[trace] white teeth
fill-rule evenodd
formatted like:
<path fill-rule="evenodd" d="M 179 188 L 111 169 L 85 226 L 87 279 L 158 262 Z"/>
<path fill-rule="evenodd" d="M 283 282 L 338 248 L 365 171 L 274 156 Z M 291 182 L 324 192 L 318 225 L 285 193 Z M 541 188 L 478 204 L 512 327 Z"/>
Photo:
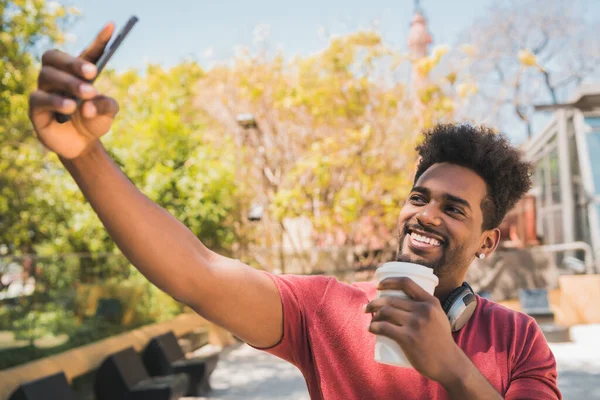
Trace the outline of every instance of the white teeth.
<path fill-rule="evenodd" d="M 439 246 L 440 244 L 439 240 L 432 238 L 420 235 L 415 233 L 411 233 L 410 236 L 416 241 L 428 244 L 435 246 Z"/>

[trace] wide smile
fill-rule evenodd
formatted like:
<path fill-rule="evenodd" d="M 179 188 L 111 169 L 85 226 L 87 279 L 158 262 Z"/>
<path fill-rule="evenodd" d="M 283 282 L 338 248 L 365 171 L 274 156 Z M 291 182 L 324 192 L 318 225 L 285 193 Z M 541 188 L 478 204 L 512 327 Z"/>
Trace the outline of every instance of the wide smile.
<path fill-rule="evenodd" d="M 408 232 L 409 242 L 409 248 L 417 250 L 433 250 L 441 247 L 445 242 L 438 236 L 423 232 L 419 231 L 411 230 Z"/>

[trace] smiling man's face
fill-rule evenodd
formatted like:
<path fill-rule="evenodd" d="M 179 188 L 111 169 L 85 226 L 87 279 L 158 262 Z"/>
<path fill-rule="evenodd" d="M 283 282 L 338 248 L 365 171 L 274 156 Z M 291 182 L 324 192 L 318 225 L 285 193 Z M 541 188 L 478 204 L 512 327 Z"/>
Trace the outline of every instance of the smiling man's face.
<path fill-rule="evenodd" d="M 466 271 L 481 247 L 484 238 L 482 230 L 483 217 L 481 203 L 487 193 L 485 181 L 471 169 L 452 164 L 440 163 L 433 165 L 422 174 L 411 191 L 399 217 L 399 229 L 400 235 L 398 261 L 408 261 L 431 267 L 438 276 L 460 274 Z"/>

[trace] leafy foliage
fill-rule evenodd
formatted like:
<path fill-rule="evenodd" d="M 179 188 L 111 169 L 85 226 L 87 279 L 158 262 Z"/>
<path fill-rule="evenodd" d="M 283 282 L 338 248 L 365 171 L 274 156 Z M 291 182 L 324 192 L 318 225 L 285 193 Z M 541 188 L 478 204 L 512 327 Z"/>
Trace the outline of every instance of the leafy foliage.
<path fill-rule="evenodd" d="M 28 96 L 35 88 L 39 57 L 43 49 L 62 43 L 65 28 L 77 12 L 57 4 L 40 0 L 14 1 L 1 0 L 0 5 L 0 153 L 0 257 L 0 277 L 9 271 L 10 264 L 16 262 L 22 265 L 22 275 L 35 279 L 35 290 L 32 295 L 19 298 L 17 304 L 6 305 L 9 312 L 2 315 L 1 323 L 15 333 L 16 339 L 34 340 L 50 334 L 68 333 L 72 343 L 79 343 L 87 331 L 104 331 L 103 324 L 91 326 L 76 311 L 81 300 L 73 290 L 84 283 L 110 285 L 117 280 L 120 285 L 138 285 L 142 294 L 135 304 L 137 317 L 130 326 L 167 319 L 181 312 L 181 305 L 151 285 L 123 258 L 97 217 L 55 155 L 48 153 L 36 139 L 27 115 Z M 116 160 L 136 185 L 147 195 L 184 223 L 207 245 L 226 254 L 230 252 L 237 239 L 232 225 L 238 202 L 234 174 L 235 154 L 206 143 L 204 136 L 207 118 L 193 109 L 194 85 L 205 74 L 196 63 L 183 63 L 170 70 L 151 65 L 144 71 L 130 71 L 120 74 L 106 70 L 97 83 L 106 93 L 119 99 L 122 115 L 105 141 Z M 220 143 L 227 148 L 227 140 Z"/>
<path fill-rule="evenodd" d="M 412 178 L 416 155 L 414 148 L 418 141 L 420 130 L 436 122 L 453 119 L 455 110 L 475 90 L 461 69 L 452 69 L 440 78 L 434 74 L 448 47 L 437 47 L 429 57 L 412 60 L 385 45 L 377 32 L 361 31 L 342 37 L 332 38 L 328 47 L 312 56 L 286 60 L 283 54 L 272 55 L 243 53 L 230 65 L 218 67 L 210 71 L 202 82 L 198 103 L 224 125 L 231 127 L 228 131 L 243 148 L 252 168 L 243 175 L 251 176 L 256 188 L 258 201 L 269 204 L 269 219 L 278 227 L 284 219 L 308 215 L 318 235 L 323 235 L 345 232 L 347 245 L 362 230 L 361 219 L 367 216 L 391 232 L 395 227 L 398 209 L 403 202 Z M 257 120 L 257 128 L 236 129 L 232 123 L 238 113 L 250 112 Z M 416 87 L 398 78 L 400 70 L 408 68 L 419 74 L 422 85 Z"/>

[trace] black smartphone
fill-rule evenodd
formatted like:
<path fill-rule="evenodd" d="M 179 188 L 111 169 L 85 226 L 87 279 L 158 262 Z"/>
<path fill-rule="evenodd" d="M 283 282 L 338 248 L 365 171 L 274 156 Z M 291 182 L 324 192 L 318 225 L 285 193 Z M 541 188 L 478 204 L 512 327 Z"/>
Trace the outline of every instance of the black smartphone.
<path fill-rule="evenodd" d="M 96 77 L 89 82 L 93 83 L 105 67 L 112 56 L 123 42 L 126 37 L 139 19 L 137 16 L 131 16 L 115 38 L 112 43 L 107 46 L 102 54 L 95 64 L 97 69 Z M 56 117 L 57 122 L 64 123 L 70 120 L 71 116 L 58 113 L 57 112 Z M 81 102 L 80 98 L 76 100 L 78 107 Z"/>

